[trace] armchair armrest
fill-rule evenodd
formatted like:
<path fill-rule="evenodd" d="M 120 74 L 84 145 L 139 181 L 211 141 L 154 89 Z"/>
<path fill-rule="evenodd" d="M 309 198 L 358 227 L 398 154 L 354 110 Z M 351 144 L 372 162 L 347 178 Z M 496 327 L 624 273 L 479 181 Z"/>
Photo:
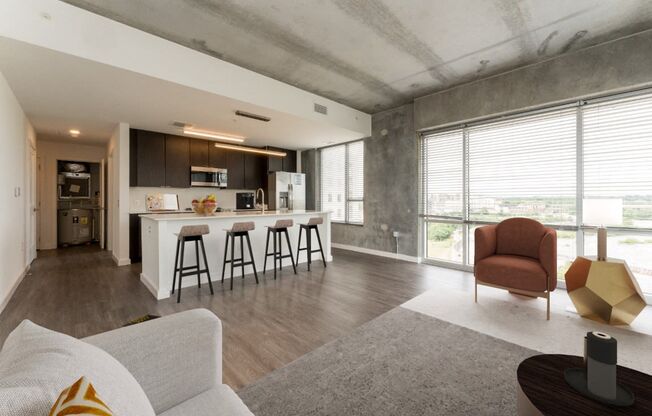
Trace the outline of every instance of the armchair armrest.
<path fill-rule="evenodd" d="M 195 309 L 107 332 L 86 338 L 83 340 L 106 351 L 124 365 L 141 385 L 157 414 L 162 412 L 221 383 L 222 377 L 222 329 L 220 320 L 211 312 L 205 309 Z"/>
<path fill-rule="evenodd" d="M 546 272 L 548 277 L 548 289 L 551 291 L 555 289 L 557 284 L 557 237 L 556 230 L 550 228 L 546 228 L 546 232 L 542 238 L 539 249 L 539 261 Z"/>
<path fill-rule="evenodd" d="M 496 253 L 496 225 L 488 225 L 476 228 L 475 233 L 474 264 L 477 264 L 479 261 Z"/>

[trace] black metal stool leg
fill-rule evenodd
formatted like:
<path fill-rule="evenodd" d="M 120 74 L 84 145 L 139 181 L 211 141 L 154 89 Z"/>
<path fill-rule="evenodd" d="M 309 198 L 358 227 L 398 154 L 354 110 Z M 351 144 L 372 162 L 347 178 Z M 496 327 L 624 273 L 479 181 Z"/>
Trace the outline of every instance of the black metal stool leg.
<path fill-rule="evenodd" d="M 205 249 L 203 238 L 202 236 L 200 239 L 201 246 L 204 262 L 206 268 L 206 272 L 209 286 L 211 295 L 215 294 L 214 293 L 213 287 L 208 264 Z"/>
<path fill-rule="evenodd" d="M 172 287 L 171 294 L 174 294 L 175 290 L 176 278 L 176 276 L 178 269 L 179 252 L 180 248 L 180 241 L 181 240 L 177 239 L 177 243 L 175 257 L 174 270 Z"/>
<path fill-rule="evenodd" d="M 245 277 L 245 269 L 244 262 L 245 264 L 244 257 L 245 255 L 243 243 L 243 236 L 241 233 L 240 238 L 240 242 L 241 262 L 241 269 L 242 279 L 246 278 Z"/>
<path fill-rule="evenodd" d="M 227 231 L 226 238 L 224 255 L 222 273 L 222 277 L 221 282 L 223 285 L 225 274 L 225 270 L 228 258 L 228 251 L 229 239 L 229 235 Z"/>
<path fill-rule="evenodd" d="M 200 277 L 201 273 L 199 271 L 201 270 L 200 266 L 199 251 L 199 245 L 198 240 L 195 240 L 195 248 L 196 258 L 197 272 L 198 288 L 201 288 L 201 281 Z"/>
<path fill-rule="evenodd" d="M 231 268 L 231 275 L 230 290 L 233 290 L 234 272 L 234 255 L 235 241 L 235 237 L 232 233 L 230 236 L 231 240 L 231 258 L 230 262 Z"/>
<path fill-rule="evenodd" d="M 311 246 L 312 232 L 312 231 L 309 227 L 306 231 L 307 237 L 307 251 L 308 267 L 308 271 L 312 270 L 311 269 L 312 248 Z"/>
<path fill-rule="evenodd" d="M 286 238 L 287 246 L 288 244 L 288 249 L 291 260 L 292 265 L 294 272 L 294 274 L 297 274 L 296 266 L 295 261 L 293 257 L 291 245 L 288 232 L 286 228 L 284 231 L 284 233 Z"/>
<path fill-rule="evenodd" d="M 177 303 L 180 303 L 181 291 L 182 281 L 184 266 L 184 258 L 185 244 L 185 240 L 181 241 L 180 263 L 180 267 L 178 284 L 177 297 Z"/>
<path fill-rule="evenodd" d="M 274 278 L 276 281 L 277 275 L 276 269 L 277 263 L 277 234 L 276 232 L 272 233 L 274 234 L 273 238 L 274 240 L 273 244 L 273 248 L 274 252 L 273 251 L 274 269 Z"/>
<path fill-rule="evenodd" d="M 278 239 L 278 246 L 279 254 L 278 252 L 279 262 L 279 270 L 282 271 L 282 267 L 283 267 L 282 263 L 283 259 L 282 242 L 282 231 L 278 231 L 276 232 L 276 236 Z"/>
<path fill-rule="evenodd" d="M 266 266 L 268 255 L 269 241 L 270 233 L 270 229 L 268 229 L 267 232 L 266 244 L 265 249 L 265 253 L 264 264 L 263 275 L 265 274 L 266 270 Z"/>
<path fill-rule="evenodd" d="M 256 284 L 259 284 L 256 268 L 250 239 L 248 231 L 245 235 L 246 236 L 248 248 L 252 265 L 255 278 L 256 282 Z"/>
<path fill-rule="evenodd" d="M 325 257 L 322 246 L 322 241 L 321 243 L 320 235 L 319 231 L 317 227 L 315 227 L 316 234 L 318 241 L 322 259 L 323 260 L 323 264 L 325 268 L 327 267 Z"/>
<path fill-rule="evenodd" d="M 297 265 L 299 262 L 300 251 L 301 245 L 301 240 L 303 228 L 302 226 L 299 226 L 299 230 L 300 230 L 298 242 L 296 260 Z"/>

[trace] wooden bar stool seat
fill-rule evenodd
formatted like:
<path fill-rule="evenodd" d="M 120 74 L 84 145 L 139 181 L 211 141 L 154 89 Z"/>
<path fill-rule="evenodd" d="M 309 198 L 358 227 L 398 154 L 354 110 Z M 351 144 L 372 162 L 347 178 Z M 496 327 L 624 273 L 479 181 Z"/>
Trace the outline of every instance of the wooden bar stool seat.
<path fill-rule="evenodd" d="M 265 274 L 266 270 L 267 257 L 273 256 L 274 260 L 274 279 L 277 279 L 277 259 L 279 263 L 279 270 L 282 270 L 282 259 L 290 257 L 292 265 L 295 274 L 297 274 L 295 261 L 292 253 L 292 249 L 287 228 L 293 227 L 293 219 L 281 219 L 276 221 L 275 225 L 268 227 L 266 242 L 264 267 L 263 274 Z M 284 255 L 282 249 L 282 236 L 284 233 L 289 253 Z M 273 234 L 273 252 L 269 253 L 269 239 Z"/>
<path fill-rule="evenodd" d="M 311 271 L 312 255 L 314 253 L 321 253 L 324 268 L 327 267 L 324 254 L 319 232 L 318 225 L 323 224 L 323 218 L 319 217 L 313 217 L 305 224 L 299 224 L 300 228 L 298 246 L 296 260 L 299 261 L 300 252 L 305 250 L 307 252 L 308 266 L 308 270 Z M 319 246 L 319 249 L 313 250 L 312 247 L 312 230 L 314 230 L 316 234 Z M 301 248 L 301 241 L 302 233 L 305 229 L 306 233 L 306 247 Z"/>
<path fill-rule="evenodd" d="M 177 303 L 180 303 L 182 280 L 183 276 L 193 275 L 197 276 L 198 287 L 201 288 L 201 274 L 204 273 L 207 275 L 211 296 L 214 294 L 204 245 L 203 236 L 209 234 L 209 228 L 206 224 L 202 225 L 183 226 L 177 234 L 177 242 L 172 289 L 171 293 L 174 294 L 177 274 L 178 271 L 179 275 L 177 294 Z M 195 242 L 196 264 L 192 266 L 184 266 L 185 242 Z M 199 253 L 199 248 L 200 244 L 205 267 L 201 268 Z"/>
<path fill-rule="evenodd" d="M 255 228 L 255 222 L 239 222 L 234 224 L 230 229 L 226 229 L 226 240 L 222 273 L 222 284 L 225 277 L 226 264 L 230 262 L 231 277 L 230 290 L 233 290 L 234 272 L 234 267 L 241 267 L 242 278 L 244 279 L 245 275 L 245 271 L 244 267 L 247 265 L 252 265 L 256 284 L 259 283 L 252 249 L 249 235 L 249 231 L 253 231 Z M 235 259 L 235 250 L 236 238 L 240 238 L 240 257 Z M 250 259 L 249 261 L 245 261 L 245 256 L 243 238 L 246 238 Z M 229 241 L 231 246 L 230 260 L 228 256 Z"/>

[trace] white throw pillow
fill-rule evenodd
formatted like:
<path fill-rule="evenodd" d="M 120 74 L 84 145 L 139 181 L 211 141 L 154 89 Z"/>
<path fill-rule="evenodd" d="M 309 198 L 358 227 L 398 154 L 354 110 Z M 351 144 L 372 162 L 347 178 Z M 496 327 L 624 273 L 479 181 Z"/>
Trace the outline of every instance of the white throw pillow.
<path fill-rule="evenodd" d="M 143 390 L 131 374 L 114 358 L 106 352 L 94 346 L 74 338 L 39 326 L 25 319 L 8 337 L 0 353 L 0 416 L 47 415 L 61 392 L 83 375 L 91 380 L 116 415 L 125 416 L 155 416 L 154 411 Z"/>

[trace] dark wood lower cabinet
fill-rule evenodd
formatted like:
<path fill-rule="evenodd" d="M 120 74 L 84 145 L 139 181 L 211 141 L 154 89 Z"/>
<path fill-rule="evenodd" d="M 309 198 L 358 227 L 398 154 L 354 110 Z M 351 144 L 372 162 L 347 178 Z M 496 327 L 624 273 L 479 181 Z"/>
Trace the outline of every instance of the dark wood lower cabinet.
<path fill-rule="evenodd" d="M 129 248 L 129 253 L 130 259 L 132 263 L 137 263 L 141 262 L 142 256 L 141 228 L 141 219 L 139 214 L 130 214 L 129 219 L 129 237 L 130 241 Z"/>
<path fill-rule="evenodd" d="M 226 165 L 228 178 L 227 181 L 227 189 L 245 189 L 245 153 L 240 151 L 228 150 L 226 152 Z"/>

